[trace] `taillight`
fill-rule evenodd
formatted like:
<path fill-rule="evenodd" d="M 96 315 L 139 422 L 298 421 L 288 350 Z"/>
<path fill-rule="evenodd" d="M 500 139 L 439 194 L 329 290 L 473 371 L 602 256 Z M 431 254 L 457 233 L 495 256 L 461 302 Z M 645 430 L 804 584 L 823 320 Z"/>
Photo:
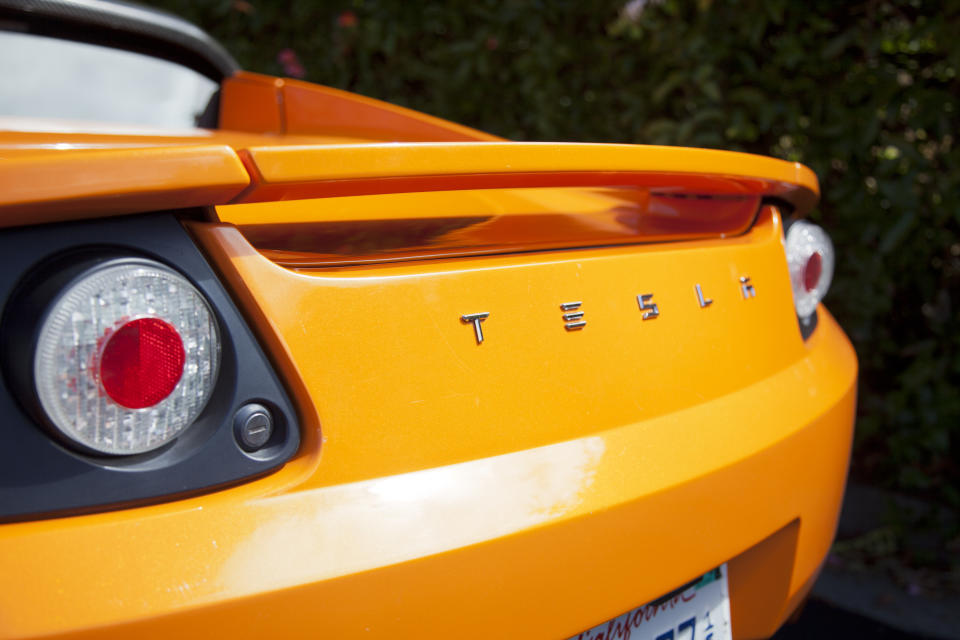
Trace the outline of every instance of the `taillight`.
<path fill-rule="evenodd" d="M 832 278 L 834 266 L 834 249 L 830 238 L 820 226 L 804 221 L 796 221 L 788 229 L 785 242 L 785 248 L 797 314 L 802 320 L 812 315 L 829 288 Z"/>
<path fill-rule="evenodd" d="M 34 381 L 39 402 L 51 425 L 72 444 L 100 454 L 136 454 L 156 450 L 176 438 L 195 421 L 207 403 L 216 382 L 220 356 L 218 324 L 204 296 L 181 275 L 159 263 L 140 258 L 120 258 L 91 267 L 72 280 L 50 304 L 42 320 L 33 357 Z"/>
<path fill-rule="evenodd" d="M 0 246 L 5 268 L 0 269 L 0 408 L 6 445 L 0 448 L 0 522 L 37 516 L 65 515 L 174 498 L 258 477 L 278 469 L 300 449 L 300 418 L 285 387 L 241 312 L 181 222 L 168 212 L 1 229 Z"/>

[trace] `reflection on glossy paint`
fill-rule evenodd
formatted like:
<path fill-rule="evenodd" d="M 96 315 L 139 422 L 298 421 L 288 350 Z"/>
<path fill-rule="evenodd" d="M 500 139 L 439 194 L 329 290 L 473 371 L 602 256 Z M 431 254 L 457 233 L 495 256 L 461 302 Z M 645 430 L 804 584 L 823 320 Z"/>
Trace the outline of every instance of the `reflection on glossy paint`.
<path fill-rule="evenodd" d="M 237 595 L 321 580 L 431 555 L 521 531 L 562 517 L 576 508 L 592 483 L 606 445 L 600 437 L 591 437 L 485 459 L 361 482 L 307 491 L 258 501 L 254 507 L 264 511 L 257 519 L 264 523 L 237 545 L 221 571 L 222 590 Z"/>
<path fill-rule="evenodd" d="M 263 205 L 253 204 L 220 208 L 220 218 L 237 222 L 246 239 L 272 261 L 290 267 L 324 267 L 582 247 L 592 247 L 732 236 L 745 232 L 753 221 L 760 203 L 760 196 L 747 194 L 703 194 L 656 192 L 641 188 L 615 187 L 598 189 L 579 188 L 470 190 L 452 193 L 421 193 L 338 197 L 276 206 L 268 222 L 247 223 Z M 568 198 L 561 204 L 553 201 L 559 194 Z"/>

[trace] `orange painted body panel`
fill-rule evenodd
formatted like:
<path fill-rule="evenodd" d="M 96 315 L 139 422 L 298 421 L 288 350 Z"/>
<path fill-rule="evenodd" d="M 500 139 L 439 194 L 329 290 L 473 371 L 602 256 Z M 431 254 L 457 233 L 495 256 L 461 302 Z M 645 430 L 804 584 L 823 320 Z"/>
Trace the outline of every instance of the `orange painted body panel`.
<path fill-rule="evenodd" d="M 225 145 L 167 147 L 139 147 L 116 149 L 74 149 L 67 153 L 60 149 L 22 149 L 0 156 L 0 226 L 107 215 L 126 214 L 160 209 L 193 207 L 228 201 L 249 185 L 249 178 L 235 152 Z"/>
<path fill-rule="evenodd" d="M 0 225 L 12 225 L 170 208 L 204 207 L 209 219 L 184 222 L 239 305 L 297 406 L 302 438 L 298 454 L 277 472 L 231 488 L 163 504 L 0 526 L 0 637 L 459 637 L 566 638 L 662 595 L 724 562 L 728 563 L 734 636 L 749 639 L 771 635 L 809 591 L 834 537 L 849 458 L 856 398 L 856 358 L 848 341 L 825 307 L 809 340 L 799 334 L 783 247 L 780 211 L 764 205 L 753 223 L 713 237 L 602 248 L 596 247 L 334 267 L 283 266 L 243 235 L 246 226 L 442 218 L 472 199 L 484 211 L 524 210 L 531 217 L 609 210 L 610 187 L 712 196 L 774 197 L 807 211 L 820 193 L 815 176 L 803 165 L 735 153 L 677 148 L 494 142 L 492 136 L 357 96 L 291 81 L 241 73 L 224 84 L 222 120 L 232 131 L 157 134 L 19 130 L 0 133 Z M 587 324 L 580 332 L 565 331 L 560 304 L 580 300 Z M 481 345 L 460 315 L 488 311 Z M 645 321 L 636 296 L 652 292 L 662 315 Z M 749 275 L 758 295 L 745 299 L 738 278 Z M 715 302 L 705 309 L 696 303 L 695 283 Z"/>
<path fill-rule="evenodd" d="M 328 87 L 290 79 L 284 79 L 241 71 L 223 82 L 223 97 L 221 109 L 221 124 L 222 128 L 267 133 L 279 133 L 301 135 L 335 135 L 381 141 L 493 141 L 502 139 L 490 134 L 395 105 Z"/>
<path fill-rule="evenodd" d="M 764 380 L 761 388 L 749 388 L 673 415 L 607 429 L 565 442 L 450 466 L 334 486 L 297 484 L 302 469 L 295 464 L 273 476 L 236 489 L 173 504 L 66 520 L 6 526 L 0 533 L 5 569 L 1 581 L 4 635 L 12 637 L 86 629 L 98 637 L 168 637 L 179 634 L 311 637 L 410 637 L 428 632 L 463 637 L 501 637 L 505 629 L 532 637 L 563 637 L 658 596 L 667 584 L 681 584 L 707 567 L 729 560 L 735 627 L 769 635 L 789 612 L 783 599 L 774 608 L 737 599 L 738 581 L 752 585 L 754 591 L 792 594 L 804 588 L 826 553 L 833 535 L 848 460 L 854 399 L 855 363 L 849 345 L 827 314 L 802 359 Z M 797 535 L 752 561 L 757 544 L 799 520 Z M 678 450 L 677 441 L 695 444 Z"/>
<path fill-rule="evenodd" d="M 424 143 L 356 145 L 355 139 L 338 137 L 286 137 L 279 146 L 274 135 L 234 132 L 169 133 L 163 136 L 133 131 L 123 134 L 86 133 L 69 128 L 65 131 L 2 131 L 5 122 L 0 121 L 0 161 L 5 166 L 0 178 L 0 219 L 18 225 L 26 214 L 42 222 L 161 209 L 289 199 L 424 191 L 502 188 L 635 186 L 714 195 L 763 195 L 781 198 L 802 210 L 811 207 L 819 192 L 815 176 L 803 165 L 736 153 L 682 148 L 603 145 L 527 143 Z"/>
<path fill-rule="evenodd" d="M 339 197 L 223 206 L 217 209 L 218 218 L 235 223 L 248 241 L 275 263 L 293 267 L 339 266 L 588 247 L 612 246 L 739 235 L 751 227 L 760 206 L 760 196 L 740 196 L 695 198 L 675 196 L 646 189 L 622 188 L 558 188 L 463 190 Z"/>
<path fill-rule="evenodd" d="M 51 222 L 170 209 L 211 206 L 228 203 L 250 185 L 251 178 L 238 156 L 238 149 L 277 142 L 276 136 L 243 132 L 198 130 L 166 131 L 129 126 L 110 131 L 109 127 L 81 123 L 0 117 L 0 226 Z M 284 137 L 290 143 L 306 144 L 351 142 L 350 137 Z"/>
<path fill-rule="evenodd" d="M 282 79 L 247 73 L 241 73 L 225 80 L 221 85 L 221 98 L 220 125 L 223 129 L 274 134 L 284 134 L 285 126 L 281 89 L 284 83 Z"/>
<path fill-rule="evenodd" d="M 644 602 L 722 562 L 729 561 L 734 628 L 739 638 L 771 634 L 807 588 L 830 546 L 843 491 L 854 410 L 856 362 L 848 342 L 824 308 L 814 337 L 801 341 L 792 313 L 776 213 L 768 209 L 754 230 L 739 238 L 627 249 L 590 250 L 344 271 L 288 271 L 263 258 L 230 225 L 191 224 L 191 228 L 243 305 L 297 401 L 306 436 L 300 454 L 280 472 L 242 486 L 171 504 L 0 527 L 0 631 L 4 636 L 71 635 L 167 637 L 178 634 L 408 637 L 426 632 L 478 638 L 503 636 L 566 637 Z M 577 335 L 564 333 L 555 303 L 582 296 L 590 325 Z M 456 315 L 475 308 L 491 309 L 486 342 L 478 347 Z M 646 288 L 657 291 L 663 317 L 642 322 L 632 295 Z M 744 302 L 729 277 L 747 270 L 762 294 Z M 698 310 L 688 280 L 698 274 L 716 304 Z M 769 594 L 759 602 L 738 597 L 740 592 Z"/>
<path fill-rule="evenodd" d="M 234 287 L 245 286 L 258 293 L 257 306 L 296 359 L 298 373 L 315 385 L 308 390 L 320 407 L 320 419 L 327 445 L 322 474 L 313 481 L 344 482 L 457 462 L 566 440 L 588 429 L 598 430 L 676 411 L 753 384 L 801 357 L 804 347 L 796 326 L 777 217 L 769 209 L 750 233 L 737 238 L 592 251 L 580 251 L 295 272 L 270 264 L 231 227 L 213 227 L 244 258 L 232 260 Z M 583 300 L 588 326 L 578 335 L 565 332 L 558 305 L 569 300 Z M 458 321 L 461 314 L 488 310 L 484 345 L 474 345 L 472 329 Z M 652 290 L 664 318 L 642 322 L 635 295 Z M 749 274 L 762 296 L 743 302 L 737 277 Z M 716 304 L 704 310 L 697 307 L 693 285 L 699 282 Z M 465 416 L 484 428 L 460 429 Z M 640 364 L 647 361 L 671 364 L 651 368 Z M 339 446 L 347 447 L 348 455 L 332 455 Z M 348 373 L 349 393 L 339 387 Z M 508 371 L 513 384 L 506 384 L 502 376 Z"/>
<path fill-rule="evenodd" d="M 250 202 L 318 197 L 446 190 L 529 187 L 616 186 L 654 187 L 662 191 L 704 194 L 761 194 L 784 199 L 803 211 L 810 209 L 820 195 L 816 176 L 804 165 L 741 153 L 688 148 L 606 144 L 473 142 L 469 143 L 432 143 L 254 147 L 243 152 L 256 184 L 234 202 Z"/>

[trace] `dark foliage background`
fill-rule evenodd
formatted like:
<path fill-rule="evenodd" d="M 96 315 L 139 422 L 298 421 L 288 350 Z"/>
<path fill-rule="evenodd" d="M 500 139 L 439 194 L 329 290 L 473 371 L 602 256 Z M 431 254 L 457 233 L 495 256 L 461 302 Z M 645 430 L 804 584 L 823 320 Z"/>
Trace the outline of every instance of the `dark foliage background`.
<path fill-rule="evenodd" d="M 247 69 L 278 75 L 293 75 L 418 109 L 514 139 L 629 142 L 702 146 L 744 150 L 804 162 L 820 177 L 824 197 L 812 217 L 831 232 L 838 250 L 838 270 L 827 303 L 854 341 L 862 367 L 854 472 L 872 483 L 928 495 L 960 508 L 960 396 L 957 392 L 960 375 L 960 156 L 957 143 L 960 103 L 960 3 L 922 1 L 656 0 L 621 2 L 475 0 L 461 3 L 424 4 L 402 0 L 350 0 L 273 2 L 266 0 L 155 0 L 158 4 L 200 25 L 217 37 Z"/>

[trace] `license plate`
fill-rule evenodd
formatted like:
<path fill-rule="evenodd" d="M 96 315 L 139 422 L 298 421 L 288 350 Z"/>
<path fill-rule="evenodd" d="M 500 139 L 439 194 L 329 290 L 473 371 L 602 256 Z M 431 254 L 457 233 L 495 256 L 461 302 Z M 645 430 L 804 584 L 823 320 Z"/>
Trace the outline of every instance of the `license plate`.
<path fill-rule="evenodd" d="M 732 640 L 726 565 L 722 565 L 693 582 L 646 605 L 636 608 L 609 621 L 581 633 L 569 640 Z"/>

